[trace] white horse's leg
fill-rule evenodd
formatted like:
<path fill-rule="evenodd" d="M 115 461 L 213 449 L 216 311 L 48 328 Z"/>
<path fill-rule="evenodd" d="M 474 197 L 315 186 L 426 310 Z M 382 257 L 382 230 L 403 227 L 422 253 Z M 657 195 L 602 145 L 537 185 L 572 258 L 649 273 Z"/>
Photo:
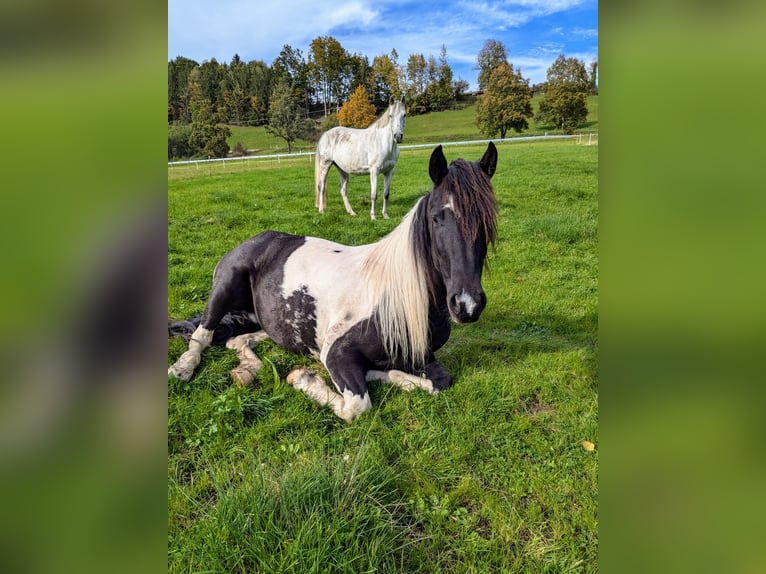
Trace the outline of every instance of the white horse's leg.
<path fill-rule="evenodd" d="M 200 363 L 202 351 L 210 345 L 213 337 L 213 331 L 206 329 L 202 326 L 198 326 L 190 338 L 188 350 L 183 353 L 179 358 L 168 370 L 168 377 L 173 376 L 184 381 L 188 381 L 191 377 L 195 369 Z"/>
<path fill-rule="evenodd" d="M 321 214 L 325 213 L 327 192 L 327 180 L 332 163 L 327 163 L 320 160 L 318 164 L 318 180 L 315 192 L 315 205 Z"/>
<path fill-rule="evenodd" d="M 338 169 L 340 176 L 340 193 L 342 197 L 346 211 L 351 215 L 354 216 L 356 215 L 349 202 L 347 196 L 347 186 L 349 179 L 349 174 L 339 168 Z"/>
<path fill-rule="evenodd" d="M 375 210 L 375 206 L 377 197 L 378 177 L 378 171 L 372 167 L 370 171 L 371 201 L 370 216 L 372 221 L 376 219 Z"/>
<path fill-rule="evenodd" d="M 425 390 L 433 394 L 438 393 L 438 390 L 434 388 L 431 380 L 426 378 L 406 373 L 398 370 L 382 371 L 373 370 L 367 372 L 365 377 L 367 381 L 379 380 L 390 383 L 405 391 L 410 391 L 417 387 Z"/>
<path fill-rule="evenodd" d="M 303 392 L 322 406 L 329 405 L 338 417 L 348 422 L 352 421 L 364 412 L 371 409 L 371 402 L 368 392 L 361 397 L 346 389 L 342 395 L 332 389 L 319 377 L 307 369 L 300 368 L 291 372 L 287 377 L 287 382 Z"/>
<path fill-rule="evenodd" d="M 383 207 L 382 214 L 384 219 L 389 219 L 387 208 L 390 190 L 390 186 L 391 182 L 395 169 L 393 168 L 384 174 L 384 190 Z"/>
<path fill-rule="evenodd" d="M 236 384 L 241 387 L 249 385 L 253 380 L 262 366 L 262 362 L 253 351 L 252 349 L 256 344 L 269 338 L 265 331 L 258 331 L 254 333 L 248 333 L 229 339 L 226 343 L 226 347 L 235 350 L 240 361 L 239 365 L 230 372 L 230 375 Z"/>

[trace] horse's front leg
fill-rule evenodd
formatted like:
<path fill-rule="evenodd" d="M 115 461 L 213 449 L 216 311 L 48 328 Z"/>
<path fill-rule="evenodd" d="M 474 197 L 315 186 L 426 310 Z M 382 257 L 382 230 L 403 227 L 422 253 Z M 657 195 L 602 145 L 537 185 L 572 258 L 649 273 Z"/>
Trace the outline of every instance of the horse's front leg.
<path fill-rule="evenodd" d="M 387 208 L 390 190 L 390 186 L 391 182 L 394 172 L 395 168 L 393 168 L 384 174 L 384 186 L 383 209 L 382 214 L 384 219 L 388 219 L 389 217 L 387 212 Z"/>
<path fill-rule="evenodd" d="M 425 372 L 425 377 L 432 382 L 433 389 L 432 392 L 436 393 L 442 390 L 445 390 L 453 385 L 453 381 L 452 376 L 434 359 L 432 354 L 432 360 L 427 365 Z"/>
<path fill-rule="evenodd" d="M 329 352 L 322 355 L 322 360 L 330 375 L 337 392 L 329 387 L 322 379 L 306 369 L 298 369 L 290 373 L 287 378 L 288 382 L 305 393 L 311 398 L 320 404 L 330 406 L 336 415 L 347 422 L 351 422 L 363 413 L 371 409 L 371 402 L 367 388 L 363 363 L 363 357 L 358 352 L 336 343 L 331 346 Z"/>
<path fill-rule="evenodd" d="M 331 373 L 334 385 L 340 392 L 336 391 L 326 384 L 324 380 L 311 371 L 305 368 L 293 370 L 287 377 L 287 382 L 303 392 L 309 397 L 322 406 L 330 406 L 336 415 L 347 422 L 351 422 L 364 412 L 371 410 L 371 401 L 366 386 L 363 375 L 361 379 L 362 385 L 346 386 L 347 377 Z"/>
<path fill-rule="evenodd" d="M 378 380 L 389 383 L 405 391 L 410 391 L 416 388 L 421 388 L 431 393 L 439 392 L 434 387 L 432 381 L 424 376 L 413 375 L 402 371 L 396 370 L 383 371 L 371 370 L 366 373 L 366 381 Z"/>
<path fill-rule="evenodd" d="M 378 173 L 376 169 L 371 169 L 370 172 L 371 198 L 370 216 L 372 220 L 376 219 L 375 211 L 375 207 L 377 196 L 377 191 Z M 387 217 L 385 214 L 384 216 L 386 219 Z"/>

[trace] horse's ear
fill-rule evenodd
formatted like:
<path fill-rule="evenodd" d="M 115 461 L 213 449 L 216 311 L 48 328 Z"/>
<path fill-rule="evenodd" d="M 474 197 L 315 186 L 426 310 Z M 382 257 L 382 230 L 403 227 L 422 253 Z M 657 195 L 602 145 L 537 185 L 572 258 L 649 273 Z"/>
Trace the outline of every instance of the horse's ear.
<path fill-rule="evenodd" d="M 490 141 L 487 149 L 479 162 L 480 168 L 491 178 L 494 174 L 496 170 L 497 160 L 497 150 L 493 142 Z"/>
<path fill-rule="evenodd" d="M 444 155 L 441 144 L 433 150 L 430 160 L 429 167 L 429 174 L 435 186 L 438 185 L 448 172 L 448 167 L 446 158 Z"/>

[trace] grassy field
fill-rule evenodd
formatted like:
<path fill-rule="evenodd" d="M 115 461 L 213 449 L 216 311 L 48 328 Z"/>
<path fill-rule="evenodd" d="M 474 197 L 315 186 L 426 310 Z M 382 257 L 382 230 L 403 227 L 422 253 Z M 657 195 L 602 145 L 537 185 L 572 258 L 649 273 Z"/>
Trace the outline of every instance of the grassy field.
<path fill-rule="evenodd" d="M 267 341 L 256 348 L 265 365 L 254 385 L 243 390 L 231 385 L 227 373 L 237 362 L 232 350 L 209 349 L 191 382 L 168 381 L 168 556 L 170 572 L 476 572 L 597 572 L 597 452 L 584 449 L 583 440 L 598 444 L 597 377 L 597 290 L 598 148 L 567 141 L 499 144 L 498 169 L 493 181 L 500 209 L 497 249 L 483 283 L 489 301 L 479 323 L 454 327 L 451 340 L 436 355 L 457 383 L 436 397 L 420 391 L 407 392 L 372 383 L 373 410 L 348 425 L 285 383 L 284 378 L 297 364 L 322 369 L 312 359 L 289 354 Z M 185 318 L 203 310 L 215 262 L 237 243 L 267 228 L 317 236 L 349 244 L 371 243 L 387 233 L 430 186 L 427 169 L 430 150 L 403 150 L 392 184 L 389 221 L 346 216 L 339 196 L 337 173 L 331 172 L 328 212 L 320 217 L 313 206 L 313 165 L 307 161 L 255 167 L 238 172 L 169 171 L 169 317 Z M 360 215 L 369 212 L 369 183 L 366 177 L 350 178 L 349 200 Z M 447 158 L 480 158 L 485 146 L 446 147 Z M 169 364 L 186 348 L 182 340 L 169 341 Z M 438 137 L 463 131 L 457 126 Z M 407 127 L 417 133 L 416 118 Z"/>
<path fill-rule="evenodd" d="M 484 138 L 475 124 L 476 109 L 474 103 L 462 109 L 408 116 L 403 144 L 434 143 L 449 141 L 466 141 Z M 238 141 L 242 143 L 247 150 L 255 150 L 252 154 L 263 154 L 286 153 L 287 149 L 286 144 L 283 140 L 267 133 L 264 127 L 247 127 L 231 126 L 232 135 L 227 140 L 232 149 Z M 598 131 L 598 96 L 589 96 L 588 101 L 589 113 L 586 126 L 577 132 L 585 133 Z M 551 126 L 541 125 L 530 121 L 530 128 L 517 135 L 526 136 L 562 133 Z M 293 147 L 293 151 L 314 151 L 315 144 L 300 139 Z M 540 95 L 533 98 L 533 110 L 536 112 L 539 105 Z M 506 135 L 512 137 L 517 134 L 513 132 Z"/>

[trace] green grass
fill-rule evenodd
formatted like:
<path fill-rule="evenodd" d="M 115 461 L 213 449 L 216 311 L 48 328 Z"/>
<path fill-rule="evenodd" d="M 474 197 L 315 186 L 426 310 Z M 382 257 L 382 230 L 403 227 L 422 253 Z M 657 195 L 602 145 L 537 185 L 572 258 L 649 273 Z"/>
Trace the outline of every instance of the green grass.
<path fill-rule="evenodd" d="M 479 131 L 475 123 L 476 111 L 475 104 L 471 104 L 462 109 L 408 116 L 405 131 L 405 140 L 402 145 L 425 143 L 438 143 L 450 141 L 466 141 L 486 138 Z M 250 127 L 230 126 L 232 134 L 227 141 L 232 149 L 238 141 L 250 150 L 256 150 L 252 155 L 265 154 L 286 153 L 287 149 L 286 144 L 283 140 L 267 133 L 265 127 Z M 589 113 L 586 126 L 577 132 L 598 132 L 598 96 L 589 96 L 588 101 Z M 519 134 L 509 133 L 507 137 L 528 136 L 562 133 L 551 126 L 538 124 L 531 120 L 530 128 Z M 302 140 L 294 142 L 293 151 L 313 151 L 316 144 Z M 533 111 L 537 111 L 541 95 L 533 98 Z"/>
<path fill-rule="evenodd" d="M 257 346 L 264 365 L 255 384 L 243 390 L 232 386 L 227 373 L 237 362 L 232 350 L 209 349 L 191 382 L 168 381 L 168 524 L 169 572 L 597 572 L 597 453 L 583 450 L 583 439 L 598 444 L 597 379 L 597 288 L 598 148 L 567 141 L 499 144 L 498 170 L 493 179 L 500 209 L 497 249 L 483 283 L 489 303 L 478 323 L 454 328 L 451 340 L 436 355 L 455 380 L 455 386 L 437 396 L 372 384 L 373 409 L 349 425 L 286 384 L 284 378 L 297 364 L 321 368 L 313 359 L 290 354 L 267 341 Z M 169 171 L 169 317 L 184 318 L 203 310 L 215 262 L 237 243 L 267 228 L 313 235 L 350 244 L 370 243 L 390 231 L 430 184 L 427 173 L 429 150 L 403 150 L 392 185 L 389 221 L 369 221 L 369 179 L 351 177 L 348 197 L 360 216 L 352 219 L 343 210 L 335 171 L 331 177 L 328 212 L 320 217 L 313 206 L 313 167 L 308 161 L 231 171 Z M 485 146 L 446 147 L 447 158 L 479 158 Z M 169 341 L 169 364 L 186 348 L 182 340 Z"/>

